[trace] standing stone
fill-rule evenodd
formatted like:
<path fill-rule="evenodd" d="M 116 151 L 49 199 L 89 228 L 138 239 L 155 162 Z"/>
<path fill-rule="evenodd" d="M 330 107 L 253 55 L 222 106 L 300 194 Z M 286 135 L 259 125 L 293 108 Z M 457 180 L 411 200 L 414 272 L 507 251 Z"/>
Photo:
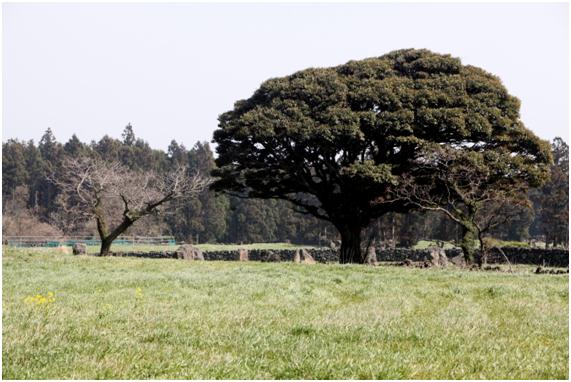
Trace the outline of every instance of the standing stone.
<path fill-rule="evenodd" d="M 248 250 L 244 249 L 239 249 L 239 261 L 249 261 Z"/>
<path fill-rule="evenodd" d="M 193 260 L 198 260 L 203 261 L 204 257 L 203 252 L 199 249 L 189 244 L 183 244 L 178 248 L 176 252 L 176 256 L 178 259 Z"/>
<path fill-rule="evenodd" d="M 74 255 L 83 255 L 87 254 L 87 248 L 85 244 L 81 243 L 75 243 L 74 245 L 73 243 L 72 250 Z"/>
<path fill-rule="evenodd" d="M 448 266 L 448 258 L 444 249 L 442 247 L 441 249 L 439 262 L 440 266 L 444 267 Z"/>
<path fill-rule="evenodd" d="M 441 247 L 432 247 L 428 248 L 429 253 L 427 261 L 428 260 L 431 264 L 433 266 L 440 266 L 444 267 L 448 265 L 448 259 L 446 255 L 445 250 Z"/>
<path fill-rule="evenodd" d="M 300 251 L 298 248 L 295 252 L 293 260 L 293 262 L 299 264 L 301 263 L 301 258 Z"/>
<path fill-rule="evenodd" d="M 309 251 L 304 248 L 302 248 L 300 252 L 301 252 L 301 258 L 300 260 L 305 264 L 315 264 L 316 262 L 314 258 L 309 254 Z M 297 252 L 296 250 L 296 257 L 298 254 L 299 249 Z"/>
<path fill-rule="evenodd" d="M 368 248 L 365 260 L 365 264 L 370 265 L 378 265 L 376 251 L 374 245 L 372 245 Z"/>

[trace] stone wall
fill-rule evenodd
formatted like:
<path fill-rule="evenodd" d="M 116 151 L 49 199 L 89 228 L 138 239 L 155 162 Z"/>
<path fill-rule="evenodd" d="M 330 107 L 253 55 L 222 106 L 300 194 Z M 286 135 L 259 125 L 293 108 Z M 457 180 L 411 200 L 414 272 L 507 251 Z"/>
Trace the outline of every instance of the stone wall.
<path fill-rule="evenodd" d="M 547 249 L 527 248 L 507 247 L 502 249 L 504 253 L 511 263 L 518 264 L 528 264 L 558 267 L 569 267 L 569 251 L 561 249 Z M 488 263 L 505 263 L 505 260 L 502 254 L 497 250 L 492 250 L 488 258 Z"/>
<path fill-rule="evenodd" d="M 510 247 L 502 250 L 512 264 L 528 264 L 548 266 L 569 267 L 569 250 L 554 249 L 520 248 Z M 430 250 L 416 250 L 401 248 L 387 249 L 377 250 L 377 260 L 388 262 L 401 262 L 407 259 L 414 261 L 422 261 L 430 259 Z M 292 249 L 283 249 L 281 250 L 248 250 L 248 257 L 250 261 L 281 261 L 292 262 L 296 251 Z M 326 248 L 308 249 L 310 255 L 319 263 L 333 263 L 338 262 L 339 256 L 336 250 Z M 112 256 L 177 259 L 175 251 L 168 251 L 156 252 L 114 252 Z M 204 260 L 217 261 L 240 261 L 239 251 L 204 251 Z M 488 258 L 488 263 L 506 263 L 502 254 L 496 250 L 492 250 Z M 461 256 L 463 252 L 459 249 L 446 249 L 447 258 Z"/>
<path fill-rule="evenodd" d="M 152 251 L 148 252 L 112 252 L 109 256 L 120 257 L 137 257 L 141 258 L 162 259 L 177 259 L 176 253 L 173 251 Z"/>

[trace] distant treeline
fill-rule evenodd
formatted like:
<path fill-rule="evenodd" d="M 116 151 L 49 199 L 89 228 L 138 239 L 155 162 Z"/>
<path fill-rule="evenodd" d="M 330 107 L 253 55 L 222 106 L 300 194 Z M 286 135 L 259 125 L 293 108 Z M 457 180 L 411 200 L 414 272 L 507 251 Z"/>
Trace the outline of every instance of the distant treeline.
<path fill-rule="evenodd" d="M 143 140 L 136 138 L 132 128 L 129 124 L 123 132 L 121 140 L 105 136 L 97 142 L 83 143 L 75 135 L 65 144 L 58 142 L 49 128 L 37 145 L 32 141 L 9 140 L 3 143 L 2 167 L 3 235 L 96 234 L 96 228 L 92 222 L 72 224 L 58 202 L 59 190 L 49 179 L 50 175 L 57 174 L 66 156 L 78 157 L 96 155 L 110 161 L 118 161 L 134 170 L 141 171 L 151 170 L 164 171 L 184 163 L 192 171 L 210 172 L 215 166 L 213 153 L 208 143 L 198 142 L 189 149 L 173 140 L 166 151 L 153 149 Z M 337 237 L 336 229 L 328 223 L 295 211 L 287 202 L 275 200 L 242 199 L 207 191 L 199 197 L 175 206 L 170 212 L 140 221 L 128 233 L 139 235 L 174 235 L 178 241 L 239 243 L 260 242 L 285 242 L 312 244 L 326 244 Z M 533 208 L 529 209 L 513 206 L 519 209 L 518 218 L 496 229 L 491 235 L 498 239 L 512 241 L 525 241 L 535 237 L 552 245 L 568 245 L 568 146 L 561 138 L 555 138 L 552 145 L 555 160 L 550 181 L 541 188 L 531 190 L 529 195 Z M 430 212 L 415 212 L 407 214 L 388 214 L 371 224 L 368 234 L 393 245 L 409 246 L 422 239 L 456 241 L 460 233 L 457 225 L 441 214 Z"/>

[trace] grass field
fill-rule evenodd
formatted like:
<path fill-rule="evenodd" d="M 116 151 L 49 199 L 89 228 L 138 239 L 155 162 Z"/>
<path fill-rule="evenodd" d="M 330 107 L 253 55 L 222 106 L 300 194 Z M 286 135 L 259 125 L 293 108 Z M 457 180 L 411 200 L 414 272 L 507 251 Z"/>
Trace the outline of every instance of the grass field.
<path fill-rule="evenodd" d="M 198 262 L 125 258 L 77 257 L 45 251 L 7 249 L 3 256 L 3 362 L 2 375 L 4 379 L 179 379 L 201 378 L 251 379 L 264 378 L 312 379 L 379 378 L 562 379 L 568 379 L 568 275 L 533 275 L 527 267 L 514 274 L 449 270 L 327 265 L 303 265 L 280 263 Z"/>

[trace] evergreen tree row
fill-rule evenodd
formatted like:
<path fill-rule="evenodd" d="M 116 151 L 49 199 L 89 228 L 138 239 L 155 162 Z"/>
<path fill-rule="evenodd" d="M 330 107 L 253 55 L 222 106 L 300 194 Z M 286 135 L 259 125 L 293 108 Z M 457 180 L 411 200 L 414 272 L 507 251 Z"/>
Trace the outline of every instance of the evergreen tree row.
<path fill-rule="evenodd" d="M 69 235 L 95 234 L 95 226 L 75 226 L 60 208 L 57 202 L 59 190 L 48 178 L 59 171 L 65 156 L 77 157 L 97 155 L 109 161 L 118 161 L 131 169 L 140 171 L 151 170 L 163 171 L 185 164 L 190 172 L 209 173 L 215 166 L 213 153 L 208 143 L 199 141 L 190 149 L 173 140 L 166 151 L 152 149 L 147 142 L 136 137 L 131 125 L 127 125 L 120 140 L 107 136 L 88 144 L 80 141 L 75 135 L 64 144 L 57 141 L 49 127 L 37 145 L 32 141 L 9 140 L 3 143 L 2 167 L 3 231 L 4 235 L 30 235 L 32 229 L 43 233 L 58 232 Z M 198 198 L 190 200 L 176 206 L 167 214 L 140 221 L 129 233 L 140 235 L 174 235 L 178 241 L 198 243 L 213 242 L 239 243 L 262 242 L 286 242 L 310 244 L 327 244 L 336 238 L 336 230 L 328 223 L 295 211 L 286 201 L 277 200 L 245 199 L 207 191 Z M 555 161 L 552 167 L 551 179 L 544 187 L 530 191 L 533 209 L 518 207 L 517 218 L 493 232 L 493 236 L 501 240 L 522 241 L 537 238 L 551 245 L 568 245 L 568 145 L 559 137 L 552 144 Z M 391 245 L 410 246 L 423 239 L 455 241 L 459 238 L 458 226 L 438 213 L 413 212 L 406 214 L 388 214 L 374 222 L 368 230 L 371 236 Z M 16 214 L 24 219 L 25 224 L 16 224 Z M 53 230 L 45 230 L 51 226 Z"/>

